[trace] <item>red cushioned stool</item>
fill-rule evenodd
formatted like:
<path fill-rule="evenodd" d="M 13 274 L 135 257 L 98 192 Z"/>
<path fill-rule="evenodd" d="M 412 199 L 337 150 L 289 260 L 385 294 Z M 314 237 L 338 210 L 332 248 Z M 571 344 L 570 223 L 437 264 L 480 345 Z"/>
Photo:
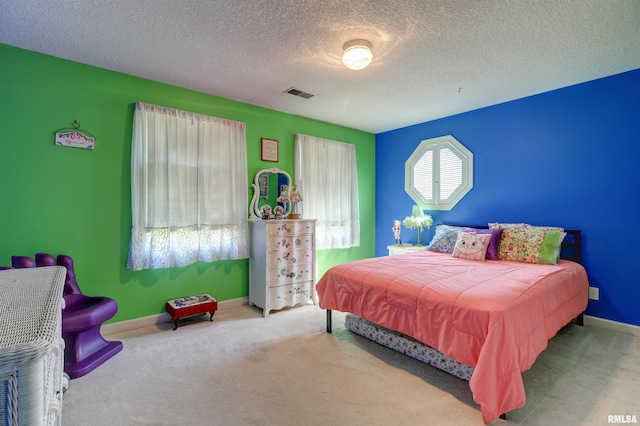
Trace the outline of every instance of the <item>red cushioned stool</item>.
<path fill-rule="evenodd" d="M 178 326 L 178 322 L 180 318 L 208 313 L 210 314 L 210 321 L 213 321 L 213 316 L 217 308 L 217 300 L 208 294 L 202 294 L 193 296 L 174 299 L 166 302 L 166 310 L 172 317 L 174 325 L 174 330 L 176 330 Z"/>

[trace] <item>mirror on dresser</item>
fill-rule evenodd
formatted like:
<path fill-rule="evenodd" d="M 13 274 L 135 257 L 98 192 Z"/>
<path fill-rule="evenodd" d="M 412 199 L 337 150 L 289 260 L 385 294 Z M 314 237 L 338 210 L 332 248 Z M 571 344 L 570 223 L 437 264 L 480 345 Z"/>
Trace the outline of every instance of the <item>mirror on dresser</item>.
<path fill-rule="evenodd" d="M 286 219 L 291 211 L 291 203 L 289 202 L 292 180 L 290 175 L 285 171 L 274 167 L 261 170 L 256 173 L 252 187 L 254 191 L 252 199 L 249 207 L 250 213 L 250 219 Z"/>

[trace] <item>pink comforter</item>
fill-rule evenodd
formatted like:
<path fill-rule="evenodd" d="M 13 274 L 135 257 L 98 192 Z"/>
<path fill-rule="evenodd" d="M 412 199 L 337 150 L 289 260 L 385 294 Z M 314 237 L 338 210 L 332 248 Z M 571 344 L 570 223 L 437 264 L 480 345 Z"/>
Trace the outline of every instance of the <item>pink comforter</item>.
<path fill-rule="evenodd" d="M 489 423 L 508 411 L 525 406 L 525 393 L 521 373 L 531 367 L 537 357 L 547 346 L 547 341 L 565 325 L 586 309 L 588 298 L 588 281 L 585 269 L 577 263 L 561 260 L 558 265 L 543 265 L 501 261 L 481 262 L 455 258 L 448 254 L 425 251 L 416 253 L 361 260 L 335 266 L 325 273 L 317 285 L 320 308 L 352 313 L 384 327 L 409 335 L 475 370 L 469 384 L 475 401 L 480 405 L 484 422 Z"/>

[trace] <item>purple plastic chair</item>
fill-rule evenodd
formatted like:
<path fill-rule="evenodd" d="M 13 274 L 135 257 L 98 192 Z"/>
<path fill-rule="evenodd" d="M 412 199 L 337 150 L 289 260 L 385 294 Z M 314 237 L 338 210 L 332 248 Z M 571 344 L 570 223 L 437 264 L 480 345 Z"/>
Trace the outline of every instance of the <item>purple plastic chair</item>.
<path fill-rule="evenodd" d="M 29 268 L 39 266 L 64 266 L 67 270 L 63 295 L 65 302 L 65 308 L 62 312 L 62 330 L 65 347 L 64 353 L 65 363 L 64 371 L 73 379 L 85 375 L 109 359 L 122 350 L 122 343 L 118 341 L 107 341 L 101 336 L 100 329 L 101 325 L 116 314 L 118 307 L 116 301 L 107 297 L 93 297 L 84 295 L 78 286 L 75 276 L 73 261 L 70 256 L 60 255 L 56 258 L 49 254 L 37 252 L 35 260 L 25 256 L 12 256 L 12 264 L 13 268 Z"/>

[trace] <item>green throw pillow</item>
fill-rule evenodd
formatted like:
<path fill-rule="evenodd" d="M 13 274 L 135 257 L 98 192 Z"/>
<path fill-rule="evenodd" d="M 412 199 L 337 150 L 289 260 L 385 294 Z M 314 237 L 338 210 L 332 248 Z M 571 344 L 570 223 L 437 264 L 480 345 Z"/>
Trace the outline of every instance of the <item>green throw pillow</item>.
<path fill-rule="evenodd" d="M 539 264 L 557 264 L 560 257 L 561 245 L 564 238 L 567 234 L 564 232 L 555 230 L 551 230 L 546 233 L 543 243 L 540 248 L 539 259 Z"/>

